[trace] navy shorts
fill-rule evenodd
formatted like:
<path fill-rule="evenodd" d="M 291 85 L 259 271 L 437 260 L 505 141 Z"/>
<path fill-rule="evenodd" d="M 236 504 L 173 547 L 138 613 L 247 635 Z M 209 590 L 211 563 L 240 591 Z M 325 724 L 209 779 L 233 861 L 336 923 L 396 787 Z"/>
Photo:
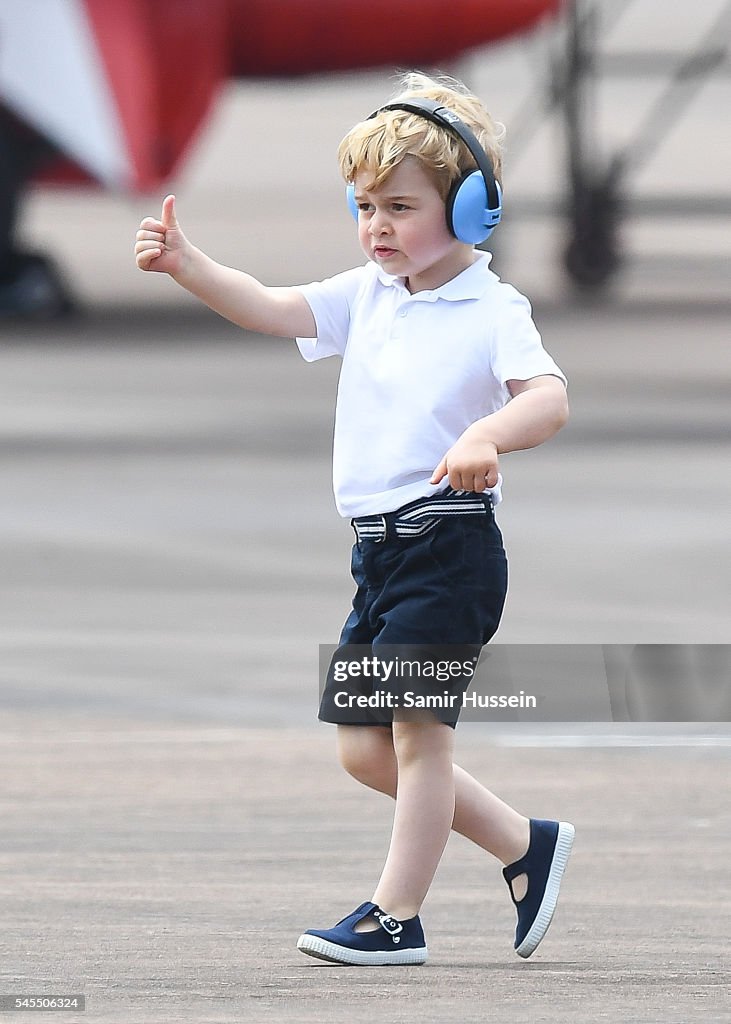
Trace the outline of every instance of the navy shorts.
<path fill-rule="evenodd" d="M 340 724 L 390 725 L 395 715 L 391 707 L 376 704 L 374 692 L 383 693 L 382 678 L 372 675 L 357 680 L 358 693 L 371 697 L 371 706 L 344 706 L 342 679 L 335 679 L 333 668 L 357 652 L 360 658 L 365 650 L 377 658 L 393 658 L 394 652 L 402 652 L 404 658 L 442 659 L 475 658 L 498 629 L 507 591 L 507 562 L 502 540 L 489 497 L 470 495 L 483 501 L 484 514 L 442 516 L 421 536 L 398 536 L 390 529 L 385 540 L 360 539 L 352 549 L 351 571 L 357 587 L 351 612 L 343 628 L 338 650 L 332 658 L 321 698 L 319 716 L 322 721 Z M 468 679 L 463 678 L 451 712 L 443 709 L 437 718 L 455 727 Z M 426 690 L 442 692 L 445 684 L 433 676 Z M 409 693 L 419 691 L 408 679 Z"/>

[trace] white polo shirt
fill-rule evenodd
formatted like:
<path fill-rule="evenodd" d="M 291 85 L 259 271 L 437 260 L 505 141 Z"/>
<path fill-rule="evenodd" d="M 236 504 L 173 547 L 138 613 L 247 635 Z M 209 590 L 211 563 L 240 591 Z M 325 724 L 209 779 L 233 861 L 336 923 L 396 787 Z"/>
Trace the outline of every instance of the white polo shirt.
<path fill-rule="evenodd" d="M 474 264 L 438 289 L 410 294 L 401 278 L 388 275 L 372 262 L 323 281 L 299 286 L 313 312 L 317 328 L 316 339 L 297 338 L 298 348 L 307 362 L 338 354 L 342 359 L 337 398 L 333 458 L 333 485 L 339 514 L 349 517 L 390 512 L 411 501 L 435 494 L 449 485 L 445 478 L 437 488 L 429 482 L 436 466 L 468 426 L 503 407 L 511 397 L 505 383 L 510 379 L 525 380 L 545 374 L 566 378 L 543 347 L 527 299 L 489 270 L 490 253 L 480 253 Z M 501 481 L 491 493 L 495 504 L 501 499 Z"/>

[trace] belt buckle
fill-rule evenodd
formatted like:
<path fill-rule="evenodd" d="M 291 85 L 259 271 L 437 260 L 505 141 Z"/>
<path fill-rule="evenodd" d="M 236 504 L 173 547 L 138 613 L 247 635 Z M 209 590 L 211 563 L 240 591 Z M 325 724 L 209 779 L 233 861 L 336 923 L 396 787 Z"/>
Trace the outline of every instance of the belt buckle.
<path fill-rule="evenodd" d="M 375 540 L 375 543 L 384 543 L 387 538 L 387 522 L 386 518 L 384 514 L 380 514 L 377 518 L 381 521 L 383 531 L 382 535 L 379 539 Z"/>

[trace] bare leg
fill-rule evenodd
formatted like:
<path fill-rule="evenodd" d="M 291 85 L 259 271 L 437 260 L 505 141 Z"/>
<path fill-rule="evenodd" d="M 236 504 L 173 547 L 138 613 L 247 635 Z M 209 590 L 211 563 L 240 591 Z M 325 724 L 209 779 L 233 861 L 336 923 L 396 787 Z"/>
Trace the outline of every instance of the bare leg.
<path fill-rule="evenodd" d="M 398 781 L 394 819 L 389 852 L 373 900 L 398 919 L 408 919 L 417 914 L 430 887 L 451 829 L 455 804 L 454 782 L 452 770 L 453 734 L 451 729 L 438 721 L 433 720 L 426 722 L 393 722 L 393 746 L 398 766 Z"/>
<path fill-rule="evenodd" d="M 484 787 L 459 766 L 453 764 L 454 808 L 451 827 L 506 864 L 514 862 L 526 852 L 529 840 L 529 825 L 528 820 Z M 395 798 L 401 781 L 401 760 L 397 759 L 398 729 L 408 723 L 395 723 L 393 733 L 387 728 L 374 727 L 338 726 L 338 752 L 343 767 L 354 777 L 367 786 Z M 514 880 L 514 890 L 518 899 L 523 895 L 524 876 Z M 452 734 L 452 729 L 435 722 L 434 727 Z M 399 917 L 383 898 L 384 909 Z M 398 818 L 398 802 L 394 823 L 394 833 Z M 440 833 L 436 840 L 444 845 Z"/>

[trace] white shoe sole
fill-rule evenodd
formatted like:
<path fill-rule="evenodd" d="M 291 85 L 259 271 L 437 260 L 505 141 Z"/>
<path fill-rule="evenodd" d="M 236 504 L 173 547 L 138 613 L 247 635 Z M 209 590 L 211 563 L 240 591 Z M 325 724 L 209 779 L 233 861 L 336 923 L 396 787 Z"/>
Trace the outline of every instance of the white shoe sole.
<path fill-rule="evenodd" d="M 351 949 L 328 941 L 314 935 L 302 934 L 297 943 L 297 948 L 307 955 L 329 962 L 357 966 L 419 965 L 427 961 L 428 954 L 427 946 L 388 951 L 367 951 Z"/>
<path fill-rule="evenodd" d="M 566 822 L 559 822 L 558 834 L 546 887 L 536 918 L 523 941 L 516 949 L 516 953 L 523 958 L 528 958 L 535 950 L 545 935 L 551 923 L 557 903 L 561 882 L 573 844 L 575 832 L 574 826 Z"/>

